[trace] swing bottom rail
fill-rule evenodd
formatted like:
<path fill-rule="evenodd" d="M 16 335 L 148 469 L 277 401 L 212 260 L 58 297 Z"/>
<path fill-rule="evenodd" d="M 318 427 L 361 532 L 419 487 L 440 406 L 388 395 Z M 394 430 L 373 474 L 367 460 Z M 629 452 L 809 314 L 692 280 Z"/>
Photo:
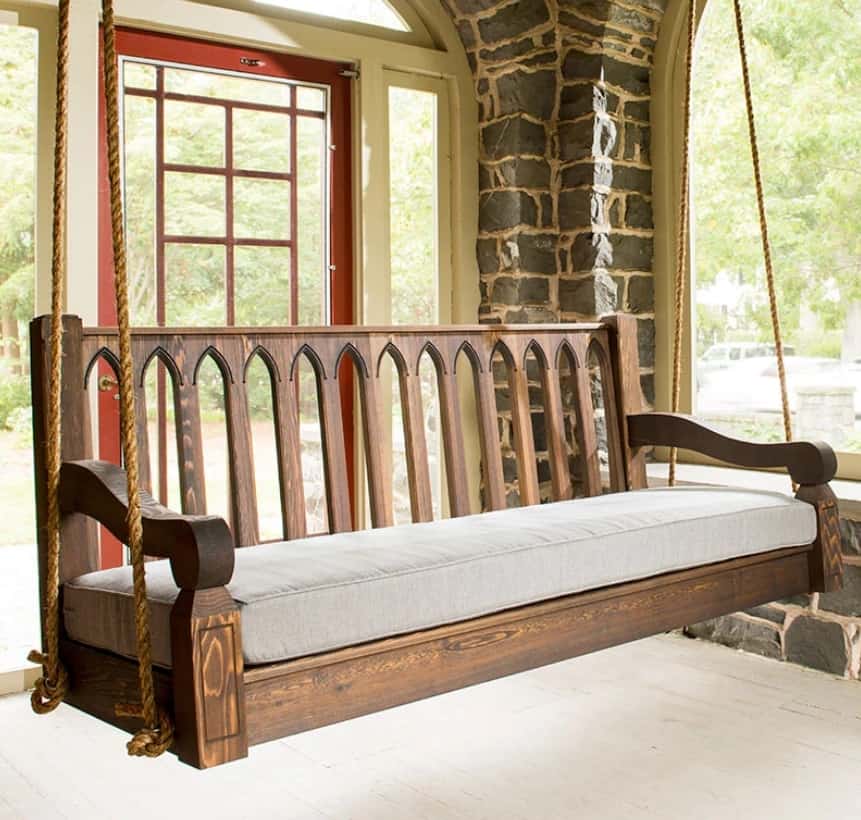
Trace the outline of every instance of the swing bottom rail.
<path fill-rule="evenodd" d="M 181 670 L 155 669 L 155 686 L 158 703 L 175 716 L 177 731 L 176 754 L 185 762 L 202 769 L 246 756 L 250 746 L 571 658 L 789 596 L 806 593 L 815 587 L 816 544 L 777 550 L 554 599 L 456 623 L 280 663 L 242 668 L 242 659 L 214 653 L 225 662 L 217 669 L 207 667 L 206 648 L 197 643 L 191 678 Z M 136 730 L 136 722 L 115 714 L 114 704 L 134 698 L 138 688 L 136 662 L 65 638 L 60 650 L 71 679 L 67 703 L 128 732 Z M 238 611 L 231 628 L 238 628 Z"/>

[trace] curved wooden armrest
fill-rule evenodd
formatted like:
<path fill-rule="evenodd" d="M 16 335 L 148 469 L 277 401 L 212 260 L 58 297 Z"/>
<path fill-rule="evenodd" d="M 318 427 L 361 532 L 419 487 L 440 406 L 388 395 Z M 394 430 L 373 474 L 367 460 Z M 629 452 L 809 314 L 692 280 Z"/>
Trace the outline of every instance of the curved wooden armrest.
<path fill-rule="evenodd" d="M 207 589 L 226 585 L 231 580 L 234 564 L 234 547 L 232 535 L 226 521 L 216 516 L 187 516 L 176 513 L 158 503 L 146 491 L 141 491 L 144 549 L 147 555 L 169 558 L 175 582 L 182 589 Z M 125 471 L 112 463 L 94 460 L 63 462 L 60 475 L 60 506 L 63 514 L 79 513 L 95 519 L 123 543 L 128 543 L 127 513 L 128 509 L 127 480 Z"/>
<path fill-rule="evenodd" d="M 807 486 L 827 484 L 836 475 L 837 461 L 832 447 L 822 442 L 756 443 L 735 439 L 698 422 L 689 416 L 669 413 L 653 412 L 628 415 L 627 420 L 631 447 L 654 446 L 673 447 L 690 450 L 739 466 L 753 468 L 785 468 L 797 484 Z"/>

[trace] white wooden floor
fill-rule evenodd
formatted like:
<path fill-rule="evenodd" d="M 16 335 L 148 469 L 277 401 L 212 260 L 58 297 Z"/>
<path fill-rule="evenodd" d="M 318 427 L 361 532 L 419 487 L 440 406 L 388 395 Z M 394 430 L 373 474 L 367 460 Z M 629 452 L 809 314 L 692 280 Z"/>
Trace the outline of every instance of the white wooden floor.
<path fill-rule="evenodd" d="M 122 734 L 65 706 L 49 717 L 33 717 L 24 695 L 0 698 L 0 818 L 176 818 L 413 818 L 630 820 L 666 818 L 681 820 L 854 820 L 861 817 L 861 685 L 675 636 L 663 636 L 255 748 L 248 760 L 206 772 L 188 769 L 168 755 L 156 761 L 127 759 Z"/>

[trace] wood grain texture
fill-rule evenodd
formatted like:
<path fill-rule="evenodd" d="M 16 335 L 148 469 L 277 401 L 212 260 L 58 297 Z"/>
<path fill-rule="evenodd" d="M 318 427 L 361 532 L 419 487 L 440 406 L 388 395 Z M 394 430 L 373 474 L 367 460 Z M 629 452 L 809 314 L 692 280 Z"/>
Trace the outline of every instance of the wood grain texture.
<path fill-rule="evenodd" d="M 647 487 L 645 456 L 642 448 L 632 446 L 628 427 L 624 420 L 629 416 L 643 412 L 643 405 L 637 332 L 638 323 L 634 316 L 622 314 L 613 314 L 602 319 L 608 330 L 610 353 L 616 393 L 619 409 L 619 434 L 624 463 L 624 469 L 627 489 L 635 490 Z"/>
<path fill-rule="evenodd" d="M 222 587 L 201 591 L 182 590 L 171 612 L 172 679 L 176 750 L 181 760 L 198 768 L 206 768 L 247 756 L 248 745 L 245 729 L 245 705 L 239 609 Z"/>
<path fill-rule="evenodd" d="M 843 583 L 843 567 L 842 538 L 839 525 L 840 518 L 837 498 L 828 485 L 801 486 L 796 494 L 797 498 L 812 505 L 816 511 L 817 525 L 817 537 L 810 558 L 811 592 L 830 592 L 842 589 Z"/>
<path fill-rule="evenodd" d="M 732 438 L 697 421 L 691 417 L 679 414 L 653 412 L 628 416 L 628 427 L 632 446 L 657 445 L 692 450 L 738 466 L 753 468 L 785 468 L 797 484 L 813 486 L 826 484 L 836 475 L 837 461 L 833 449 L 823 442 L 755 443 Z"/>
<path fill-rule="evenodd" d="M 245 675 L 249 743 L 259 743 L 540 666 L 805 591 L 809 585 L 807 548 L 795 548 L 611 587 L 525 607 L 469 621 L 280 664 L 248 669 Z"/>

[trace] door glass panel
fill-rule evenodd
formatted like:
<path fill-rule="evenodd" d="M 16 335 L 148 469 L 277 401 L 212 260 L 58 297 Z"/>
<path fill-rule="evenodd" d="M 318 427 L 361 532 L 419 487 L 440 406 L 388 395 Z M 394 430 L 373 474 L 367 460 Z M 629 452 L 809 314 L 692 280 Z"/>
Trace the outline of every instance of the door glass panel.
<path fill-rule="evenodd" d="M 287 107 L 290 103 L 290 85 L 265 79 L 258 79 L 230 76 L 213 72 L 186 69 L 166 68 L 164 72 L 166 92 L 186 95 L 214 97 L 248 103 Z"/>
<path fill-rule="evenodd" d="M 155 101 L 148 97 L 126 96 L 124 108 L 124 128 L 125 150 L 124 177 L 126 189 L 135 191 L 135 196 L 126 198 L 126 235 L 128 266 L 132 285 L 130 292 L 131 322 L 138 325 L 155 325 L 157 320 L 155 256 L 156 242 L 155 214 L 156 204 L 155 178 L 156 146 Z"/>
<path fill-rule="evenodd" d="M 296 184 L 297 192 L 299 307 L 298 320 L 300 324 L 317 325 L 326 323 L 326 283 L 328 276 L 326 265 L 326 240 L 325 228 L 328 209 L 326 191 L 326 123 L 320 118 L 297 117 L 297 151 L 298 163 Z"/>
<path fill-rule="evenodd" d="M 242 284 L 236 289 L 235 308 L 235 323 L 240 326 L 249 325 L 253 326 L 260 325 L 276 326 L 290 324 L 291 289 L 290 278 L 291 249 L 287 247 L 266 247 L 240 246 L 235 248 L 235 275 Z"/>
<path fill-rule="evenodd" d="M 168 172 L 165 176 L 165 230 L 168 235 L 177 235 L 212 237 L 223 237 L 226 232 L 225 199 L 225 180 L 223 176 L 217 175 Z"/>
<path fill-rule="evenodd" d="M 236 178 L 234 182 L 234 233 L 237 238 L 252 239 L 285 240 L 290 238 L 290 183 L 286 181 L 248 178 Z"/>
<path fill-rule="evenodd" d="M 281 113 L 237 108 L 233 110 L 233 164 L 235 169 L 286 173 L 290 171 L 290 116 Z"/>
<path fill-rule="evenodd" d="M 165 104 L 165 160 L 169 163 L 200 166 L 223 167 L 225 163 L 225 110 L 222 106 L 167 100 Z"/>
<path fill-rule="evenodd" d="M 166 287 L 166 322 L 168 326 L 217 326 L 226 324 L 225 248 L 218 245 L 168 244 L 165 249 Z"/>
<path fill-rule="evenodd" d="M 34 312 L 35 252 L 35 176 L 37 109 L 36 105 L 38 36 L 33 29 L 0 25 L 0 97 L 3 101 L 3 113 L 0 117 L 0 297 L 0 456 L 3 466 L 3 490 L 0 494 L 0 515 L 4 524 L 0 531 L 0 673 L 26 666 L 26 653 L 39 644 L 38 586 L 35 541 L 36 534 L 33 477 L 33 459 L 27 333 L 27 322 Z"/>
<path fill-rule="evenodd" d="M 126 87 L 128 87 L 150 90 L 155 90 L 156 86 L 156 70 L 154 66 L 130 61 L 124 61 L 123 66 L 123 81 Z"/>
<path fill-rule="evenodd" d="M 326 106 L 326 97 L 325 93 L 322 89 L 303 86 L 298 86 L 296 92 L 297 93 L 296 106 L 299 109 L 309 111 L 324 111 Z"/>

